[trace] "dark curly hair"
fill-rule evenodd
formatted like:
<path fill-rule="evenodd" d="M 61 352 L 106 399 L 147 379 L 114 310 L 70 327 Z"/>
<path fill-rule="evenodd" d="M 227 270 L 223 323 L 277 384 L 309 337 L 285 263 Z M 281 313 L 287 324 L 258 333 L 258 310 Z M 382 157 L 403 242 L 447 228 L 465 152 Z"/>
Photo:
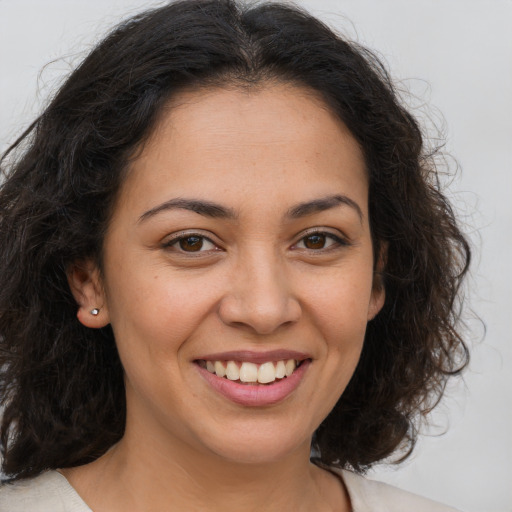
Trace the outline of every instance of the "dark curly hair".
<path fill-rule="evenodd" d="M 315 433 L 313 446 L 318 462 L 363 471 L 397 450 L 404 456 L 411 452 L 417 433 L 417 420 L 429 412 L 442 396 L 448 377 L 457 373 L 467 364 L 468 350 L 458 331 L 460 312 L 460 285 L 470 260 L 470 249 L 441 190 L 433 153 L 425 147 L 419 125 L 403 106 L 384 67 L 371 52 L 336 35 L 330 28 L 299 8 L 277 3 L 261 3 L 245 6 L 233 0 L 184 0 L 135 16 L 112 31 L 71 74 L 44 111 L 2 158 L 3 183 L 0 190 L 0 393 L 4 410 L 0 433 L 4 474 L 23 479 L 47 469 L 77 466 L 95 460 L 123 436 L 126 412 L 123 373 L 111 328 L 87 329 L 76 320 L 77 305 L 68 286 L 66 272 L 72 262 L 91 257 L 101 265 L 103 238 L 127 164 L 151 133 L 161 111 L 177 91 L 189 88 L 236 86 L 249 88 L 272 80 L 296 84 L 316 91 L 350 131 L 363 150 L 369 179 L 370 224 L 375 255 L 385 246 L 387 255 L 381 281 L 386 290 L 386 303 L 378 316 L 369 323 L 360 362 L 345 392 Z"/>

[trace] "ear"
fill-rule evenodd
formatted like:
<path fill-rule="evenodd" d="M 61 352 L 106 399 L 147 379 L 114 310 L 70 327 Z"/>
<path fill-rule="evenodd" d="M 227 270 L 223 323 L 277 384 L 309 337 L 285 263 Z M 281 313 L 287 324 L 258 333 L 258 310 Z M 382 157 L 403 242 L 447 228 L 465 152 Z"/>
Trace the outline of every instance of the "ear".
<path fill-rule="evenodd" d="M 380 312 L 385 302 L 385 298 L 386 294 L 382 275 L 386 265 L 387 260 L 388 246 L 388 242 L 381 242 L 380 246 L 378 259 L 375 266 L 373 281 L 372 291 L 369 304 L 367 320 L 369 321 L 374 319 L 376 315 Z"/>
<path fill-rule="evenodd" d="M 106 298 L 97 265 L 90 260 L 79 260 L 68 267 L 67 274 L 68 282 L 72 293 L 78 305 L 77 318 L 84 326 L 91 328 L 98 328 L 105 327 L 110 322 Z"/>

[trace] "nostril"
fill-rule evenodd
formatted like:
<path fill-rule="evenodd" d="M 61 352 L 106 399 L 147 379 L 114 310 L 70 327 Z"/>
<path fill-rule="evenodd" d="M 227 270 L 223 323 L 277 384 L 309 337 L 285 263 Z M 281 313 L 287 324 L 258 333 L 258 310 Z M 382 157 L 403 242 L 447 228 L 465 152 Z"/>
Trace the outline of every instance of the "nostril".
<path fill-rule="evenodd" d="M 226 296 L 221 302 L 218 309 L 218 315 L 224 324 L 241 329 L 248 329 L 262 335 L 266 335 L 271 334 L 284 327 L 290 327 L 300 319 L 302 312 L 300 305 L 293 297 L 287 296 L 276 296 L 276 294 L 260 295 L 247 293 L 239 295 Z"/>

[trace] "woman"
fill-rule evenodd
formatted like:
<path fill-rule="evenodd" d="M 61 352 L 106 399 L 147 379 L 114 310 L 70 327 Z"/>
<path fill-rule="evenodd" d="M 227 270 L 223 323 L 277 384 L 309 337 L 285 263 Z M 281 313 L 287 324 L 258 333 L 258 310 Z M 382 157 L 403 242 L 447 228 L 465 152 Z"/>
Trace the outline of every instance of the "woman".
<path fill-rule="evenodd" d="M 46 109 L 2 161 L 7 176 L 0 193 L 0 313 L 3 472 L 12 478 L 0 491 L 0 511 L 237 510 L 448 510 L 452 509 L 358 476 L 385 457 L 406 458 L 415 443 L 417 422 L 439 401 L 447 379 L 467 364 L 467 350 L 457 331 L 458 290 L 469 263 L 469 248 L 438 185 L 433 158 L 425 153 L 419 126 L 397 100 L 387 74 L 371 53 L 344 41 L 316 19 L 296 8 L 270 3 L 247 8 L 227 0 L 187 0 L 143 14 L 118 26 L 76 69 Z"/>

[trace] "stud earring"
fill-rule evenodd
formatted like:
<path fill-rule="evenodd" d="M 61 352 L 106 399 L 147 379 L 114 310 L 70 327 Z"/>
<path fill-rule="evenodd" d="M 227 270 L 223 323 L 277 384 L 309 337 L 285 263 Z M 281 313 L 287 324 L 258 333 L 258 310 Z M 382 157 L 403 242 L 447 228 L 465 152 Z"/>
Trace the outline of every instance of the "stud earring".
<path fill-rule="evenodd" d="M 100 310 L 97 308 L 95 308 L 90 311 L 90 313 L 91 315 L 96 316 L 98 315 Z"/>

